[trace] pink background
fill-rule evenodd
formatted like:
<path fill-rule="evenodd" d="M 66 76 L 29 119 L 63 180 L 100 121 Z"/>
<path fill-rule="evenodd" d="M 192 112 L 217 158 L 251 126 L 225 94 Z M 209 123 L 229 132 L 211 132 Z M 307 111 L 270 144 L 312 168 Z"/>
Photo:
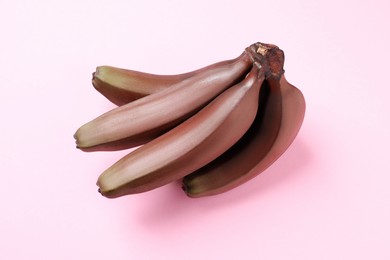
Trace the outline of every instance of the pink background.
<path fill-rule="evenodd" d="M 390 55 L 389 16 L 390 6 L 386 0 L 276 1 L 194 1 L 32 1 L 3 1 L 0 18 L 1 35 L 0 50 L 1 125 L 0 252 L 5 259 L 294 259 L 390 259 L 390 194 L 389 131 L 390 93 L 388 80 Z M 98 175 L 127 152 L 83 153 L 76 149 L 72 135 L 81 124 L 114 107 L 93 89 L 90 79 L 95 67 L 104 64 L 162 74 L 186 72 L 214 62 L 235 57 L 247 46 L 258 41 L 277 44 L 286 54 L 285 70 L 287 79 L 302 90 L 307 100 L 306 119 L 297 139 L 286 153 L 268 170 L 243 186 L 223 195 L 201 199 L 188 199 L 175 183 L 147 193 L 110 200 L 100 196 L 95 185 Z"/>

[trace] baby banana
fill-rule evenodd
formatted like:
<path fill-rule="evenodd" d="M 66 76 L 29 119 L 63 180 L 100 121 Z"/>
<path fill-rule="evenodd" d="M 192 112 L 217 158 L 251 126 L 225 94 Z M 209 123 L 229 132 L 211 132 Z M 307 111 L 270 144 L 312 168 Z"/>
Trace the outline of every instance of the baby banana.
<path fill-rule="evenodd" d="M 180 179 L 210 162 L 222 154 L 242 137 L 252 124 L 257 114 L 260 88 L 264 79 L 264 70 L 258 63 L 254 63 L 251 70 L 245 79 L 223 92 L 201 110 L 184 122 L 164 134 L 133 151 L 113 165 L 100 175 L 97 184 L 102 195 L 111 198 L 119 197 L 124 195 L 144 192 L 164 185 L 176 180 Z"/>
<path fill-rule="evenodd" d="M 246 50 L 237 58 L 229 61 L 217 63 L 208 67 L 207 69 L 200 70 L 194 75 L 175 84 L 170 87 L 153 94 L 116 108 L 100 116 L 80 127 L 76 132 L 74 136 L 76 140 L 77 147 L 85 151 L 106 150 L 117 150 L 137 146 L 145 143 L 153 139 L 177 125 L 194 114 L 222 92 L 243 78 L 249 71 L 253 63 L 253 58 Z"/>
<path fill-rule="evenodd" d="M 246 134 L 237 143 L 221 156 L 212 162 L 191 174 L 187 176 L 183 179 L 183 189 L 189 197 L 199 197 L 219 194 L 232 189 L 255 177 L 266 169 L 283 154 L 290 145 L 296 136 L 300 128 L 303 121 L 305 110 L 305 101 L 301 92 L 287 81 L 283 75 L 279 81 L 273 80 L 267 81 L 268 88 L 262 88 L 262 92 L 268 89 L 269 93 L 262 93 L 265 97 L 264 107 L 259 106 L 259 111 L 254 123 Z"/>

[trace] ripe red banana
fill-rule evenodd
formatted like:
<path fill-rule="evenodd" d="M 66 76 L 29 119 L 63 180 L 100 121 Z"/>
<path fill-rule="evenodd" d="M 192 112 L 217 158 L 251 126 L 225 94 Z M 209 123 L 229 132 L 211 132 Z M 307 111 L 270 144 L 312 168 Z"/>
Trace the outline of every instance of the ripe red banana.
<path fill-rule="evenodd" d="M 166 133 L 135 150 L 120 160 L 104 172 L 99 178 L 97 183 L 102 194 L 107 197 L 113 198 L 125 195 L 143 192 L 162 186 L 176 180 L 180 179 L 210 162 L 222 154 L 241 138 L 250 127 L 257 113 L 259 93 L 264 77 L 264 72 L 261 66 L 255 63 L 250 72 L 244 80 L 228 89 L 221 94 L 200 111 L 184 122 Z"/>
<path fill-rule="evenodd" d="M 263 107 L 259 107 L 263 113 L 258 113 L 254 123 L 244 137 L 224 154 L 204 167 L 187 176 L 183 180 L 183 188 L 187 195 L 191 197 L 200 197 L 218 194 L 232 189 L 253 178 L 265 170 L 285 152 L 297 135 L 303 121 L 305 110 L 305 101 L 301 92 L 295 87 L 287 82 L 283 75 L 279 81 L 275 80 L 268 81 L 269 88 L 268 89 L 269 93 L 264 93 L 267 97 Z M 262 88 L 262 90 L 267 90 L 267 88 Z"/>
<path fill-rule="evenodd" d="M 182 180 L 185 193 L 192 198 L 218 194 L 229 190 L 251 179 L 266 169 L 283 154 L 295 138 L 303 121 L 305 110 L 305 101 L 301 92 L 286 81 L 283 73 L 284 53 L 276 46 L 271 44 L 255 43 L 248 47 L 243 54 L 235 59 L 221 62 L 191 72 L 175 75 L 158 75 L 106 66 L 98 67 L 93 77 L 92 83 L 96 89 L 119 107 L 93 120 L 80 128 L 75 135 L 78 147 L 84 151 L 124 149 L 146 143 L 120 160 L 101 175 L 98 180 L 100 191 L 104 196 L 112 198 L 150 190 L 176 180 Z M 260 68 L 256 82 L 257 86 L 245 87 L 251 79 L 256 68 Z"/>
<path fill-rule="evenodd" d="M 78 129 L 74 136 L 76 140 L 77 147 L 85 151 L 106 150 L 117 150 L 137 146 L 145 143 L 153 139 L 177 125 L 198 111 L 219 94 L 244 77 L 253 64 L 253 57 L 246 51 L 234 60 L 217 63 L 208 67 L 207 69 L 199 70 L 196 74 L 177 83 L 163 90 L 114 109 L 100 116 L 84 125 Z"/>
<path fill-rule="evenodd" d="M 233 60 L 226 60 L 193 71 L 180 74 L 170 75 L 160 75 L 109 66 L 99 66 L 93 74 L 92 83 L 96 90 L 100 92 L 104 96 L 113 103 L 119 106 L 123 105 L 140 98 L 160 91 L 193 76 L 201 74 L 215 66 L 227 65 L 235 61 Z"/>

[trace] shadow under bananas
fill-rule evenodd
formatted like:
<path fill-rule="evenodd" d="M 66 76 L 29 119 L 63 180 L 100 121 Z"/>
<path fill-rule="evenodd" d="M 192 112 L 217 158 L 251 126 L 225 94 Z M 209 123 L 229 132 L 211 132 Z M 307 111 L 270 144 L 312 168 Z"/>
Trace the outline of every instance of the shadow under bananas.
<path fill-rule="evenodd" d="M 178 228 L 178 224 L 188 225 L 188 221 L 194 218 L 194 216 L 205 217 L 224 208 L 233 206 L 243 201 L 253 199 L 260 200 L 265 196 L 273 196 L 269 193 L 278 187 L 292 181 L 295 183 L 297 178 L 301 179 L 309 173 L 304 170 L 307 165 L 311 160 L 311 153 L 306 144 L 298 136 L 294 142 L 284 154 L 272 165 L 262 173 L 256 177 L 240 186 L 232 190 L 219 195 L 200 198 L 188 198 L 181 189 L 181 183 L 173 183 L 147 193 L 139 194 L 137 199 L 142 200 L 146 199 L 147 203 L 138 203 L 139 207 L 134 213 L 134 209 L 126 215 L 128 221 L 137 221 L 146 229 L 155 232 L 155 228 L 165 228 L 169 229 L 172 227 Z"/>

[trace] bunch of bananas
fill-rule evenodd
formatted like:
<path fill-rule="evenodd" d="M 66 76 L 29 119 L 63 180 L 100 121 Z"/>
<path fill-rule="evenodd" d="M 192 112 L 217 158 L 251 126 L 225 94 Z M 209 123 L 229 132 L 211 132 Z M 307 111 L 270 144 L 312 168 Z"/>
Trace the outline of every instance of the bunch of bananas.
<path fill-rule="evenodd" d="M 178 180 L 182 182 L 183 191 L 190 197 L 198 197 L 214 195 L 230 190 L 258 175 L 279 158 L 294 140 L 302 124 L 305 111 L 305 101 L 301 92 L 285 80 L 283 67 L 285 54 L 277 46 L 258 42 L 249 46 L 238 57 L 213 64 L 191 72 L 175 75 L 158 75 L 106 66 L 99 66 L 93 74 L 92 84 L 97 90 L 118 107 L 101 115 L 80 127 L 75 134 L 77 148 L 86 151 L 109 151 L 137 147 L 102 173 L 99 177 L 97 183 L 100 193 L 108 199 L 148 191 Z"/>

